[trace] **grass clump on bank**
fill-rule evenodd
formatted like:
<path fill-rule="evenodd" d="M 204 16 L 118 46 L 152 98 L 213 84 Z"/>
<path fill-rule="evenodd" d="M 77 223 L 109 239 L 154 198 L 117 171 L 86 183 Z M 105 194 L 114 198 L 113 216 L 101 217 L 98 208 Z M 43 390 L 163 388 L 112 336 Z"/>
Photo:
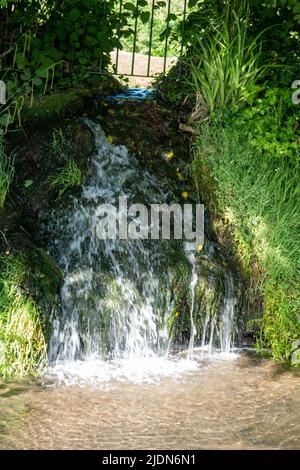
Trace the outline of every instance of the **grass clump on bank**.
<path fill-rule="evenodd" d="M 199 135 L 195 148 L 195 158 L 193 164 L 193 175 L 199 185 L 206 165 L 215 183 L 215 190 L 218 209 L 230 226 L 237 244 L 244 266 L 248 271 L 256 259 L 260 269 L 256 281 L 264 300 L 264 314 L 260 324 L 259 347 L 270 347 L 274 357 L 279 360 L 291 358 L 292 342 L 300 336 L 300 246 L 299 242 L 300 224 L 300 209 L 299 205 L 300 187 L 300 163 L 291 162 L 287 159 L 274 159 L 255 148 L 239 127 L 233 124 L 221 126 L 218 122 L 210 126 L 204 125 L 199 128 Z"/>
<path fill-rule="evenodd" d="M 0 363 L 0 375 L 7 377 L 13 376 L 24 377 L 25 375 L 36 374 L 46 363 L 46 345 L 43 333 L 39 310 L 31 296 L 27 293 L 23 287 L 27 276 L 27 268 L 22 255 L 18 254 L 13 256 L 2 256 L 0 259 Z"/>
<path fill-rule="evenodd" d="M 72 157 L 67 157 L 65 165 L 59 170 L 56 174 L 49 177 L 49 181 L 50 187 L 60 187 L 59 195 L 61 196 L 66 190 L 74 187 L 82 185 L 82 175 L 81 171 Z"/>
<path fill-rule="evenodd" d="M 51 175 L 48 179 L 51 188 L 60 187 L 59 196 L 60 196 L 67 190 L 74 187 L 82 185 L 82 173 L 80 169 L 74 159 L 74 157 L 71 152 L 72 152 L 71 144 L 64 136 L 61 129 L 60 129 L 53 132 L 52 150 L 56 158 L 65 164 L 53 175 Z"/>

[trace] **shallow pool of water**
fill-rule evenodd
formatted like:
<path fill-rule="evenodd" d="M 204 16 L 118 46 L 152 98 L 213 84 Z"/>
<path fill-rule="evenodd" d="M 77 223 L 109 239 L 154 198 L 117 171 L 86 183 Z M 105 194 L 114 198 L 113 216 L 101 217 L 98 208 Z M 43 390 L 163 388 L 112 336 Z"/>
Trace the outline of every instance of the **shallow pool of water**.
<path fill-rule="evenodd" d="M 102 387 L 101 381 L 74 381 L 73 385 L 59 385 L 49 376 L 44 384 L 36 382 L 0 383 L 0 448 L 13 449 L 300 449 L 300 377 L 299 372 L 281 367 L 248 353 L 242 353 L 234 360 L 201 360 L 195 367 L 187 368 L 176 374 L 162 375 L 159 380 L 137 382 L 125 376 L 110 377 Z"/>

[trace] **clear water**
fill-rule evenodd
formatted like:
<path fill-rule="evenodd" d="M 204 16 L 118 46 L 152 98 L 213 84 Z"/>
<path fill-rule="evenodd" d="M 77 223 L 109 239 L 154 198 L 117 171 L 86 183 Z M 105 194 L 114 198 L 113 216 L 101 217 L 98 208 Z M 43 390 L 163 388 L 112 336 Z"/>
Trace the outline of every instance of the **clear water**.
<path fill-rule="evenodd" d="M 300 449 L 300 410 L 299 373 L 276 366 L 272 362 L 241 354 L 234 360 L 225 360 L 196 361 L 197 370 L 172 375 L 150 383 L 137 383 L 128 379 L 118 380 L 112 378 L 104 385 L 82 383 L 81 385 L 58 386 L 51 380 L 44 385 L 23 383 L 0 384 L 0 448 L 13 449 Z"/>
<path fill-rule="evenodd" d="M 154 99 L 155 97 L 155 91 L 154 89 L 146 88 L 142 88 L 138 87 L 140 88 L 128 88 L 125 92 L 116 94 L 115 95 L 103 97 L 102 99 L 109 101 L 115 101 L 132 100 L 136 101 L 143 100 Z"/>

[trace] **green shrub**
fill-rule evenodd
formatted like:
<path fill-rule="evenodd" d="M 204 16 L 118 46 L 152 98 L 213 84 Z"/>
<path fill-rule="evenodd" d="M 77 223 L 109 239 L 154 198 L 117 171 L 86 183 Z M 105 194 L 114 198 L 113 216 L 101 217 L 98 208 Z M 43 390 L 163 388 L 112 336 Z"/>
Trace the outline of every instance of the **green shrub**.
<path fill-rule="evenodd" d="M 290 87 L 291 83 L 297 78 L 300 62 L 300 37 L 299 33 L 300 15 L 300 5 L 299 0 L 218 0 L 190 0 L 189 5 L 194 5 L 194 10 L 188 15 L 184 30 L 185 31 L 184 38 L 185 43 L 189 47 L 194 43 L 196 35 L 212 35 L 215 25 L 220 23 L 224 18 L 229 18 L 232 24 L 232 12 L 240 13 L 248 9 L 250 17 L 248 35 L 249 39 L 257 37 L 264 30 L 263 38 L 264 42 L 262 53 L 262 62 L 276 65 L 276 68 L 270 68 L 266 78 L 275 86 L 281 85 Z M 191 46 L 190 53 L 194 52 Z"/>
<path fill-rule="evenodd" d="M 0 375 L 22 377 L 29 374 L 36 374 L 46 363 L 46 345 L 42 329 L 39 310 L 31 296 L 25 290 L 23 286 L 28 273 L 24 259 L 20 254 L 13 256 L 2 256 L 0 259 Z"/>
<path fill-rule="evenodd" d="M 297 106 L 293 104 L 291 97 L 291 88 L 269 88 L 262 94 L 258 95 L 253 88 L 253 93 L 245 101 L 245 107 L 236 113 L 232 113 L 228 117 L 234 126 L 240 129 L 240 132 L 246 133 L 253 148 L 255 148 L 259 151 L 263 151 L 266 156 L 273 158 L 280 158 L 287 157 L 290 159 L 299 159 L 300 153 L 300 143 L 299 112 Z"/>

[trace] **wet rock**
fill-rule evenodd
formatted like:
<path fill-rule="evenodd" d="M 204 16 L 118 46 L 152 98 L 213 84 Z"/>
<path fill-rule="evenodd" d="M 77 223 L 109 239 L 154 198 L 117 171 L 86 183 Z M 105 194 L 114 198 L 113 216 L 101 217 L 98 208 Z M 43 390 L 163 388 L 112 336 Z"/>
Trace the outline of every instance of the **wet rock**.
<path fill-rule="evenodd" d="M 296 339 L 298 340 L 293 341 L 292 346 L 292 356 L 291 361 L 292 365 L 297 366 L 299 366 L 300 364 L 300 338 Z"/>

